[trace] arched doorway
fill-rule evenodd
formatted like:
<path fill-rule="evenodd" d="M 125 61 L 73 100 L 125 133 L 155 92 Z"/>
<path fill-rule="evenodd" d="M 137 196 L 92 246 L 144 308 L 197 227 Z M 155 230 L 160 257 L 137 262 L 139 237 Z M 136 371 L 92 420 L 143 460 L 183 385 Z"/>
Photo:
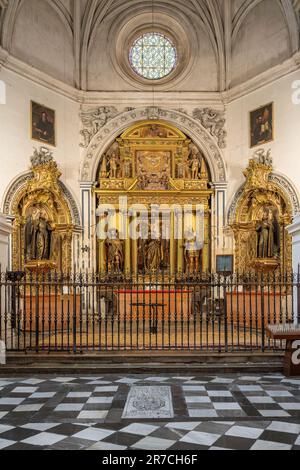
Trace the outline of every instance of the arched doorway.
<path fill-rule="evenodd" d="M 97 203 L 97 267 L 99 272 L 119 271 L 123 273 L 166 272 L 172 275 L 184 272 L 194 274 L 211 269 L 211 200 L 213 193 L 210 187 L 211 177 L 206 158 L 197 146 L 182 132 L 174 126 L 159 120 L 150 120 L 137 123 L 121 134 L 101 157 L 98 168 L 96 193 Z"/>

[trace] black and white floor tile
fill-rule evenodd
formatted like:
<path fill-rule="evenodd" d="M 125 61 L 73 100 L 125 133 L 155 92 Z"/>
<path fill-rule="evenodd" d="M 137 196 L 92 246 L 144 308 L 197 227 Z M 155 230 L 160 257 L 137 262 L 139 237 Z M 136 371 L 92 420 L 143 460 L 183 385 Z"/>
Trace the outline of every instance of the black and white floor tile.
<path fill-rule="evenodd" d="M 144 376 L 138 375 L 70 376 L 4 377 L 0 377 L 0 450 L 35 449 L 123 450 L 127 449 L 160 450 L 237 450 L 300 450 L 300 379 L 286 379 L 281 374 L 259 375 L 246 375 L 237 374 L 214 376 Z M 130 415 L 129 396 L 134 387 L 141 387 L 138 394 L 141 406 L 137 415 Z M 169 416 L 158 411 L 159 407 L 173 410 Z M 140 418 L 142 410 L 146 411 L 145 418 Z"/>

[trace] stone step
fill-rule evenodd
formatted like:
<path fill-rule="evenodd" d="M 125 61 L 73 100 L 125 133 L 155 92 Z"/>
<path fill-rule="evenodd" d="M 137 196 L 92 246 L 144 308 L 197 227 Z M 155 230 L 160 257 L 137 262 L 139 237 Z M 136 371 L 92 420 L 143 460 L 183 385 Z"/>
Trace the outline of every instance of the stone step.
<path fill-rule="evenodd" d="M 127 353 L 118 351 L 113 353 L 109 352 L 94 354 L 83 354 L 79 355 L 65 354 L 8 354 L 6 365 L 0 367 L 0 374 L 12 374 L 61 373 L 65 374 L 77 372 L 82 373 L 147 373 L 151 372 L 164 373 L 174 372 L 179 373 L 193 373 L 250 372 L 254 373 L 283 372 L 283 354 L 271 352 L 263 353 L 235 353 L 231 354 L 170 352 L 163 353 L 156 351 L 150 354 L 143 351 L 139 353 L 133 352 Z"/>

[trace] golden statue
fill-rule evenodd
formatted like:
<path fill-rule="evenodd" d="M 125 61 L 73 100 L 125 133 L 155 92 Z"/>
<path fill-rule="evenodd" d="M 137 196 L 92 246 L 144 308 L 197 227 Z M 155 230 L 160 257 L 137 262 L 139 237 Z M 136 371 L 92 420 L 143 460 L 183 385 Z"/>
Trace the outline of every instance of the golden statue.
<path fill-rule="evenodd" d="M 118 160 L 117 156 L 115 152 L 113 152 L 109 160 L 109 174 L 110 178 L 116 179 L 117 178 L 118 166 Z"/>
<path fill-rule="evenodd" d="M 260 150 L 255 153 L 244 173 L 246 179 L 244 187 L 238 199 L 231 223 L 235 239 L 235 267 L 238 272 L 245 272 L 251 270 L 267 273 L 276 271 L 283 272 L 291 269 L 292 252 L 291 245 L 291 237 L 287 232 L 286 228 L 292 221 L 293 210 L 288 196 L 283 189 L 272 177 L 273 168 L 270 153 Z"/>
<path fill-rule="evenodd" d="M 199 152 L 197 148 L 194 144 L 192 144 L 191 149 L 191 164 L 190 162 L 191 170 L 191 179 L 193 180 L 197 180 L 199 177 L 199 173 L 201 169 L 201 160 L 199 157 Z"/>
<path fill-rule="evenodd" d="M 152 239 L 147 243 L 145 253 L 145 267 L 147 271 L 155 271 L 159 270 L 161 263 L 162 259 L 161 246 L 161 240 L 159 239 Z"/>

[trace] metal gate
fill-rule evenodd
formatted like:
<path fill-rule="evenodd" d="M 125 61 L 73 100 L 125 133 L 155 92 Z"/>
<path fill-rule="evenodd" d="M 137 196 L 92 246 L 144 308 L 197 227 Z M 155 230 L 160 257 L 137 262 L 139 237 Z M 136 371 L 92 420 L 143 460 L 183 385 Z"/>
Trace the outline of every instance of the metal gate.
<path fill-rule="evenodd" d="M 267 276 L 248 274 L 221 275 L 211 274 L 193 276 L 184 274 L 173 277 L 164 273 L 130 274 L 126 275 L 114 274 L 102 276 L 98 274 L 61 274 L 57 273 L 35 274 L 13 272 L 0 274 L 0 337 L 5 343 L 8 351 L 64 352 L 106 351 L 177 350 L 213 351 L 224 352 L 282 349 L 284 344 L 267 339 L 265 331 L 267 325 L 291 323 L 300 319 L 298 311 L 299 276 L 288 274 Z"/>

